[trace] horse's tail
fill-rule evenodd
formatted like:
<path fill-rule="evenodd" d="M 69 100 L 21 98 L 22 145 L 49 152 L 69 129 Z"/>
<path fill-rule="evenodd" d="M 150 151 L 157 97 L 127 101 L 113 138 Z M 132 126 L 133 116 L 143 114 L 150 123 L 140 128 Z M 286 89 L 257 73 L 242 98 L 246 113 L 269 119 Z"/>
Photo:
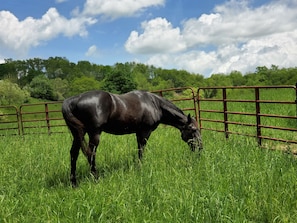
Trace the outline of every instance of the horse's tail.
<path fill-rule="evenodd" d="M 71 102 L 73 102 L 74 98 L 68 98 L 70 99 L 65 99 L 62 105 L 62 113 L 65 121 L 74 138 L 78 140 L 79 140 L 81 150 L 86 157 L 88 157 L 89 153 L 88 149 L 84 136 L 85 132 L 84 128 L 85 128 L 84 124 L 73 114 L 71 107 Z"/>

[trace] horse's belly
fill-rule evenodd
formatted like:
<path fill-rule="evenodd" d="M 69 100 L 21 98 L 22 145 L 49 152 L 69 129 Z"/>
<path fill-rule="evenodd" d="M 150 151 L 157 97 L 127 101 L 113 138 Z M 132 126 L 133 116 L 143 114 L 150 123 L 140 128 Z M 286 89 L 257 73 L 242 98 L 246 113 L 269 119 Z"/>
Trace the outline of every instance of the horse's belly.
<path fill-rule="evenodd" d="M 103 131 L 111 134 L 121 135 L 126 134 L 136 133 L 137 129 L 137 126 L 133 124 L 117 123 L 113 124 L 106 125 L 104 126 Z"/>

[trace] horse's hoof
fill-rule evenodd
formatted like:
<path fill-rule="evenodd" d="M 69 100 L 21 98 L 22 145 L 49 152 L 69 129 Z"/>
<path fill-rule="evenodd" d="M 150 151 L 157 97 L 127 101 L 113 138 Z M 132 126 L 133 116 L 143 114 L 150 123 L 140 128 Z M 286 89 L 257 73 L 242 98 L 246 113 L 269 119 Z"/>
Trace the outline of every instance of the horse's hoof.
<path fill-rule="evenodd" d="M 98 180 L 99 179 L 99 175 L 97 170 L 93 171 L 91 171 L 91 174 L 95 180 Z"/>
<path fill-rule="evenodd" d="M 75 188 L 78 186 L 76 179 L 76 178 L 71 177 L 71 179 L 70 179 L 72 187 Z"/>

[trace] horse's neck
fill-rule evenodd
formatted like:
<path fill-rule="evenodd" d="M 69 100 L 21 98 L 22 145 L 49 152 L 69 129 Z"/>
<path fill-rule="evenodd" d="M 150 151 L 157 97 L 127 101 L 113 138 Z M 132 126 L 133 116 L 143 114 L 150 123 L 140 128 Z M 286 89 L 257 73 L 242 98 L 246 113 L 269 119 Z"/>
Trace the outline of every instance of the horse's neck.
<path fill-rule="evenodd" d="M 163 111 L 162 120 L 161 118 L 161 123 L 168 125 L 170 125 L 179 129 L 181 129 L 185 124 L 187 119 L 185 115 L 179 111 L 179 110 L 172 107 L 164 106 Z"/>

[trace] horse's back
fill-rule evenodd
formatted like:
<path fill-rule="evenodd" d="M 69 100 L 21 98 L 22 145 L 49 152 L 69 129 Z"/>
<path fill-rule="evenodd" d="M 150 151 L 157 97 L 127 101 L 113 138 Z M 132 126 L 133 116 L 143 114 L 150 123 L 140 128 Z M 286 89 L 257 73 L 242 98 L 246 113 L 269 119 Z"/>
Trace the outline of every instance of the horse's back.
<path fill-rule="evenodd" d="M 83 123 L 86 129 L 102 131 L 108 132 L 114 134 L 125 134 L 139 131 L 139 128 L 150 128 L 158 123 L 161 116 L 161 112 L 158 103 L 158 97 L 149 92 L 136 90 L 121 95 L 113 94 L 103 91 L 92 91 L 68 98 L 63 102 L 63 107 L 68 107 L 67 109 L 79 120 Z"/>

